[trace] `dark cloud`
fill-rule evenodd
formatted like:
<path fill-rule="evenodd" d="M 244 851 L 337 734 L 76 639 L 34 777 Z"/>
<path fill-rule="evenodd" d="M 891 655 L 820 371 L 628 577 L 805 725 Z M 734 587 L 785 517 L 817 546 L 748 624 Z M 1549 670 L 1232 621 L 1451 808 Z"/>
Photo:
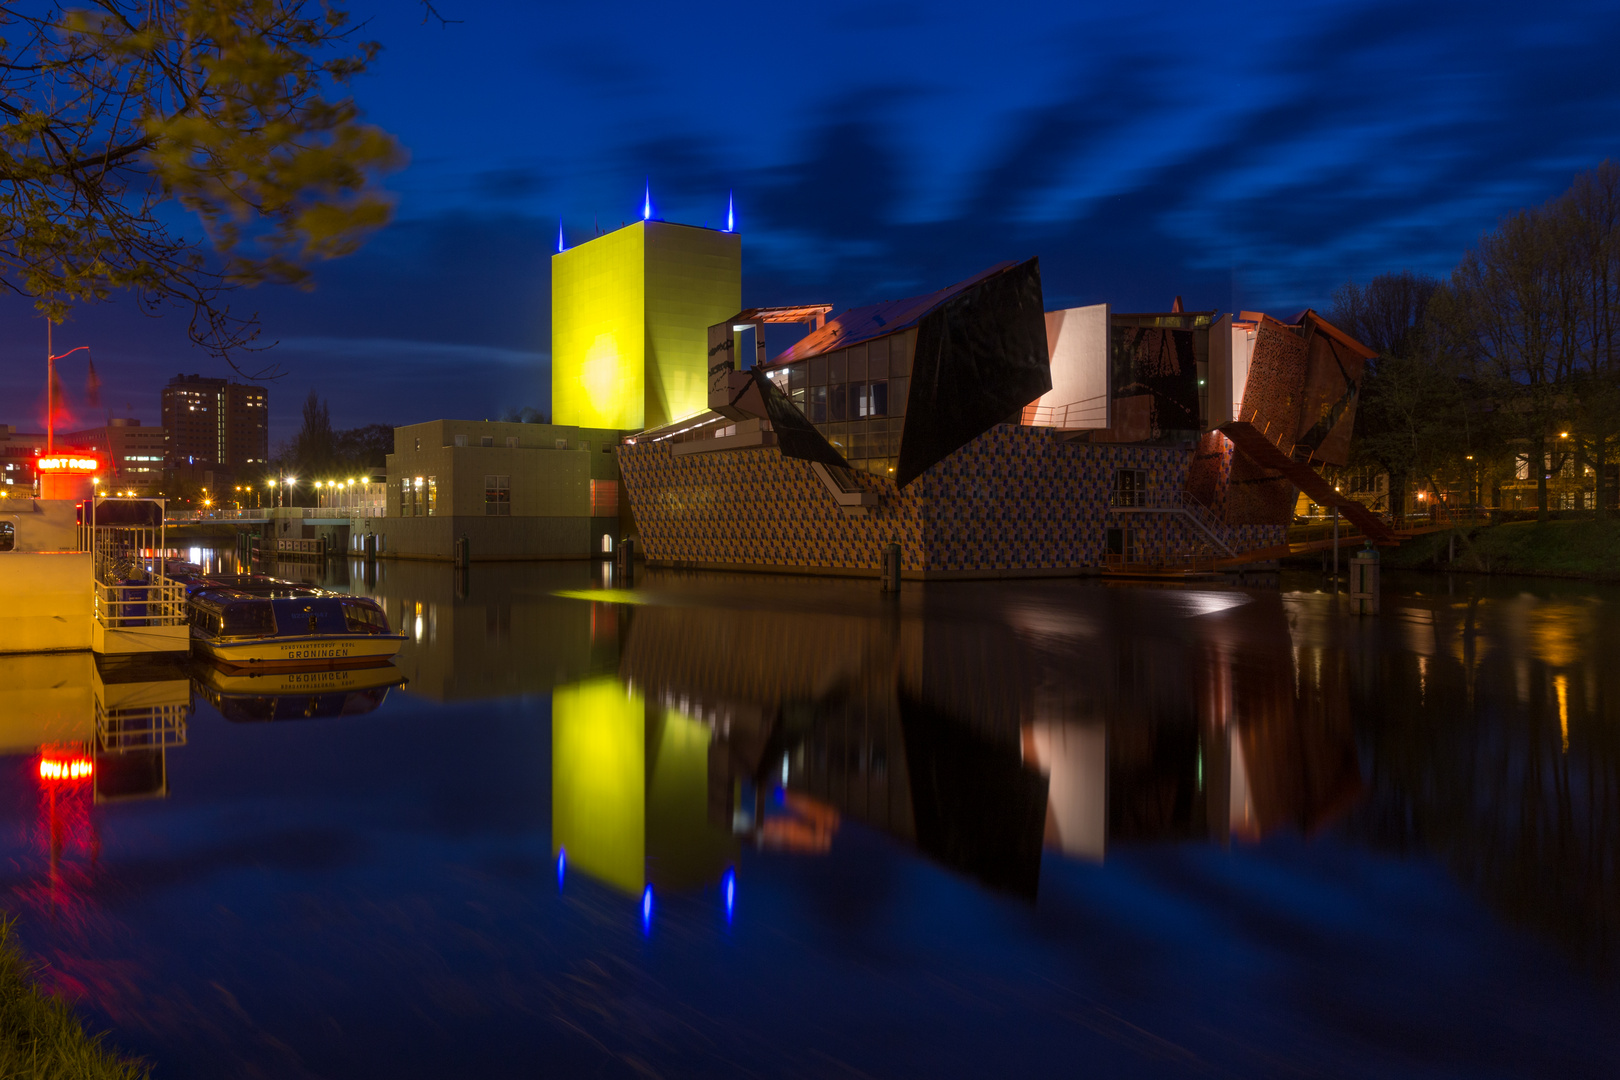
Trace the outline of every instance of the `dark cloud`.
<path fill-rule="evenodd" d="M 657 217 L 719 226 L 733 189 L 744 243 L 744 303 L 828 300 L 841 307 L 933 289 L 1001 260 L 1040 255 L 1049 306 L 1107 301 L 1122 309 L 1159 309 L 1180 293 L 1191 306 L 1283 310 L 1322 304 L 1340 281 L 1408 267 L 1442 274 L 1501 215 L 1548 198 L 1620 145 L 1620 94 L 1608 53 L 1620 34 L 1620 11 L 1599 6 L 1512 10 L 1472 6 L 1375 3 L 1292 11 L 1187 12 L 1169 33 L 1164 14 L 1077 10 L 1021 35 L 1003 35 L 979 8 L 855 7 L 821 15 L 838 33 L 743 51 L 718 68 L 682 51 L 725 38 L 726 17 L 667 24 L 633 4 L 623 19 L 654 28 L 608 47 L 588 41 L 588 19 L 556 26 L 537 69 L 508 71 L 480 57 L 481 112 L 434 104 L 433 128 L 417 128 L 405 216 L 356 257 L 322 268 L 317 292 L 244 292 L 242 306 L 258 308 L 288 376 L 273 393 L 275 425 L 285 435 L 307 385 L 322 387 L 340 424 L 496 414 L 507 406 L 546 405 L 551 255 L 560 213 L 569 245 L 634 218 L 649 177 Z M 153 323 L 123 301 L 79 318 L 65 330 L 95 344 L 109 399 L 155 421 L 157 385 L 177 370 L 224 370 L 184 344 L 182 312 Z M 42 384 L 42 328 L 21 301 L 0 312 L 0 422 L 28 423 Z M 1062 61 L 1043 83 L 1023 77 L 1054 55 Z M 479 123 L 502 122 L 501 137 L 478 142 Z M 952 27 L 983 25 L 982 36 L 956 41 Z M 997 10 L 1006 21 L 1035 17 L 1014 4 Z M 414 84 L 394 83 L 402 102 L 415 106 Z M 930 170 L 964 146 L 948 176 Z M 438 34 L 430 48 L 474 48 Z"/>

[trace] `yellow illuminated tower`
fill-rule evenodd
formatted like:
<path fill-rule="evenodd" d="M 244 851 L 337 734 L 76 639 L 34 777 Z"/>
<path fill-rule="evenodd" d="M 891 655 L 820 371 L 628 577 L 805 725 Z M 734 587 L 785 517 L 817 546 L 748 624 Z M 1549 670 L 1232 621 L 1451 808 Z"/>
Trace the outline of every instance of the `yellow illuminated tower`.
<path fill-rule="evenodd" d="M 739 234 L 646 219 L 552 256 L 552 411 L 555 424 L 636 431 L 659 427 L 707 408 L 707 328 L 741 310 Z"/>

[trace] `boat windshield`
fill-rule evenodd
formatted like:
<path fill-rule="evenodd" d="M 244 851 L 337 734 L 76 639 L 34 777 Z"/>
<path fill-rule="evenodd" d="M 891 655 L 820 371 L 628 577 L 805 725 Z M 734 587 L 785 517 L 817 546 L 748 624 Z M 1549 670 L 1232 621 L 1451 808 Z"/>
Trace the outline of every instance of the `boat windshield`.
<path fill-rule="evenodd" d="M 276 631 L 274 614 L 269 600 L 242 599 L 218 603 L 212 603 L 194 608 L 192 620 L 194 626 L 213 637 L 253 637 L 274 635 Z"/>
<path fill-rule="evenodd" d="M 348 629 L 352 633 L 375 634 L 388 634 L 390 630 L 386 615 L 371 601 L 353 597 L 344 599 L 341 603 Z"/>

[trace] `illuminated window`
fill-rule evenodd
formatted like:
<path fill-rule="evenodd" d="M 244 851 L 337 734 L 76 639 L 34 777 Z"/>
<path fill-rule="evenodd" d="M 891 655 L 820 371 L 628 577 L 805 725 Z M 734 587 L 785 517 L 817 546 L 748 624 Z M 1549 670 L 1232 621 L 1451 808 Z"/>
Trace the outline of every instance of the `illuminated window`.
<path fill-rule="evenodd" d="M 10 522 L 0 522 L 0 552 L 8 552 L 15 550 L 15 525 Z"/>
<path fill-rule="evenodd" d="M 510 475 L 485 475 L 485 516 L 510 516 L 511 510 Z"/>
<path fill-rule="evenodd" d="M 1145 505 L 1147 483 L 1145 470 L 1121 469 L 1115 471 L 1113 506 L 1132 507 Z"/>
<path fill-rule="evenodd" d="M 436 510 L 436 477 L 428 476 L 426 482 L 426 516 L 435 516 Z"/>

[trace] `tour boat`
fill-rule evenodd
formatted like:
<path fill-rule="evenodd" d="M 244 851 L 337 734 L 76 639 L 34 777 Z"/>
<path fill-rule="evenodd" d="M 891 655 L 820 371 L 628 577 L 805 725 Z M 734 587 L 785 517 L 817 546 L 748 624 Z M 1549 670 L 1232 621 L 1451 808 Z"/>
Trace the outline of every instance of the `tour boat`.
<path fill-rule="evenodd" d="M 365 597 L 327 593 L 309 587 L 267 583 L 258 587 L 203 586 L 189 596 L 193 651 L 228 669 L 291 671 L 386 664 L 406 640 L 405 635 L 392 633 L 385 614 L 375 601 Z"/>

